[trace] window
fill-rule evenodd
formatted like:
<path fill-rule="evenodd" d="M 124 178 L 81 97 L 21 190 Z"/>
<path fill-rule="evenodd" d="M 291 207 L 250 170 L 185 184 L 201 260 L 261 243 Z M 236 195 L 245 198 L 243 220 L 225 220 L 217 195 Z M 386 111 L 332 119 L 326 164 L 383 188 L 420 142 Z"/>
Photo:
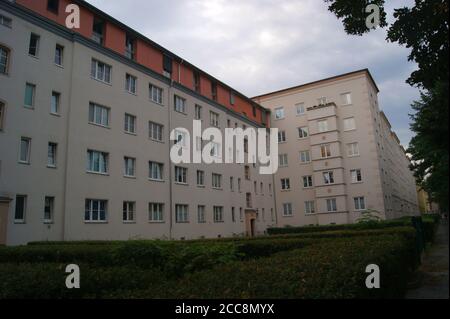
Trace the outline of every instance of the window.
<path fill-rule="evenodd" d="M 305 201 L 305 214 L 314 214 L 315 212 L 315 202 L 313 201 Z"/>
<path fill-rule="evenodd" d="M 55 198 L 53 197 L 46 196 L 44 200 L 44 223 L 52 223 L 54 214 L 54 202 Z"/>
<path fill-rule="evenodd" d="M 179 112 L 180 113 L 186 113 L 186 101 L 185 99 L 180 97 L 176 95 L 174 97 L 174 105 L 175 111 Z"/>
<path fill-rule="evenodd" d="M 284 190 L 290 190 L 290 179 L 288 178 L 282 178 L 281 181 L 281 189 Z"/>
<path fill-rule="evenodd" d="M 59 0 L 48 0 L 47 3 L 47 10 L 52 12 L 56 14 L 58 14 L 59 4 Z"/>
<path fill-rule="evenodd" d="M 282 204 L 283 210 L 283 216 L 287 217 L 289 216 L 293 216 L 292 203 L 284 203 Z"/>
<path fill-rule="evenodd" d="M 88 160 L 87 167 L 87 171 L 90 172 L 96 173 L 107 174 L 108 170 L 108 160 L 109 154 L 104 152 L 96 151 L 92 150 L 88 150 L 87 153 Z"/>
<path fill-rule="evenodd" d="M 96 104 L 91 102 L 89 106 L 89 123 L 107 127 L 109 126 L 109 108 Z"/>
<path fill-rule="evenodd" d="M 326 97 L 322 97 L 318 99 L 318 104 L 321 105 L 326 105 L 327 103 L 327 99 Z"/>
<path fill-rule="evenodd" d="M 334 182 L 334 175 L 332 171 L 327 171 L 329 172 L 325 172 L 323 173 L 324 183 L 327 184 L 333 184 Z"/>
<path fill-rule="evenodd" d="M 328 131 L 328 124 L 327 120 L 322 120 L 317 122 L 318 126 L 318 132 L 324 132 Z"/>
<path fill-rule="evenodd" d="M 280 154 L 279 157 L 279 166 L 284 167 L 288 166 L 288 154 Z"/>
<path fill-rule="evenodd" d="M 151 84 L 149 86 L 149 91 L 150 99 L 151 101 L 162 105 L 163 103 L 163 89 L 162 89 Z"/>
<path fill-rule="evenodd" d="M 235 104 L 235 95 L 233 91 L 230 91 L 230 104 L 233 105 Z"/>
<path fill-rule="evenodd" d="M 55 143 L 49 142 L 48 145 L 48 154 L 47 167 L 50 167 L 55 168 L 57 164 L 56 157 L 57 159 L 57 144 Z"/>
<path fill-rule="evenodd" d="M 12 19 L 8 17 L 4 16 L 0 14 L 0 25 L 2 25 L 6 27 L 11 28 L 12 26 Z"/>
<path fill-rule="evenodd" d="M 156 141 L 162 142 L 163 140 L 163 125 L 157 123 L 151 122 L 149 122 L 149 138 Z"/>
<path fill-rule="evenodd" d="M 298 130 L 299 137 L 300 139 L 308 137 L 309 133 L 309 131 L 308 127 L 299 127 Z"/>
<path fill-rule="evenodd" d="M 198 223 L 206 223 L 205 206 L 203 205 L 198 205 L 197 209 Z"/>
<path fill-rule="evenodd" d="M 212 100 L 217 101 L 217 83 L 216 83 L 212 81 L 211 84 L 211 94 Z"/>
<path fill-rule="evenodd" d="M 123 204 L 123 222 L 131 222 L 135 221 L 135 204 L 134 202 L 124 201 Z"/>
<path fill-rule="evenodd" d="M 238 178 L 238 192 L 241 192 L 241 178 Z"/>
<path fill-rule="evenodd" d="M 252 200 L 251 193 L 246 193 L 246 207 L 248 208 L 252 208 Z"/>
<path fill-rule="evenodd" d="M 129 34 L 126 35 L 125 44 L 125 57 L 127 57 L 129 59 L 134 60 L 135 58 L 135 54 L 134 50 L 135 46 L 135 41 L 133 37 Z"/>
<path fill-rule="evenodd" d="M 111 83 L 111 66 L 101 62 L 94 59 L 92 59 L 91 66 L 91 77 L 97 80 L 107 83 Z"/>
<path fill-rule="evenodd" d="M 363 197 L 355 197 L 354 200 L 355 210 L 365 210 L 365 198 Z"/>
<path fill-rule="evenodd" d="M 221 157 L 221 144 L 214 142 L 210 142 L 211 147 L 210 154 L 213 157 Z"/>
<path fill-rule="evenodd" d="M 10 50 L 2 46 L 0 46 L 0 74 L 8 74 L 9 58 Z"/>
<path fill-rule="evenodd" d="M 296 104 L 296 112 L 297 116 L 304 115 L 306 110 L 305 111 L 305 107 L 304 103 L 298 103 L 300 104 Z"/>
<path fill-rule="evenodd" d="M 269 183 L 269 191 L 271 197 L 272 195 L 272 185 L 273 184 Z"/>
<path fill-rule="evenodd" d="M 132 115 L 125 113 L 124 122 L 124 130 L 126 133 L 135 134 L 136 132 L 136 117 Z"/>
<path fill-rule="evenodd" d="M 51 108 L 50 113 L 52 114 L 56 114 L 56 115 L 60 113 L 60 93 L 56 92 L 52 92 L 51 101 Z"/>
<path fill-rule="evenodd" d="M 150 161 L 149 164 L 149 179 L 151 180 L 162 181 L 163 179 L 163 171 L 164 165 L 161 163 L 154 162 Z"/>
<path fill-rule="evenodd" d="M 164 205 L 161 203 L 149 203 L 149 221 L 152 222 L 163 222 L 164 220 Z"/>
<path fill-rule="evenodd" d="M 63 57 L 64 47 L 60 45 L 57 44 L 55 48 L 55 50 L 54 63 L 59 66 L 62 66 L 63 64 Z"/>
<path fill-rule="evenodd" d="M 187 147 L 188 141 L 187 137 L 186 132 L 179 130 L 175 130 L 174 134 L 175 136 L 174 144 L 178 144 L 182 147 Z"/>
<path fill-rule="evenodd" d="M 308 151 L 301 151 L 300 154 L 300 162 L 303 163 L 309 163 L 311 160 L 310 156 L 310 152 Z"/>
<path fill-rule="evenodd" d="M 275 118 L 276 120 L 283 119 L 285 116 L 284 112 L 284 108 L 282 107 L 278 108 L 276 108 L 275 111 Z"/>
<path fill-rule="evenodd" d="M 278 143 L 282 143 L 286 142 L 286 132 L 284 131 L 279 131 L 278 134 Z"/>
<path fill-rule="evenodd" d="M 341 99 L 342 105 L 348 105 L 352 104 L 352 102 L 351 93 L 345 93 L 341 94 Z"/>
<path fill-rule="evenodd" d="M 230 177 L 230 182 L 229 180 L 230 184 L 230 191 L 232 191 L 233 193 L 234 189 L 234 177 Z"/>
<path fill-rule="evenodd" d="M 235 207 L 232 207 L 231 210 L 231 214 L 232 222 L 234 223 L 236 222 L 235 211 Z"/>
<path fill-rule="evenodd" d="M 362 177 L 361 170 L 359 169 L 355 169 L 350 171 L 351 177 L 351 182 L 354 183 L 362 182 Z"/>
<path fill-rule="evenodd" d="M 329 144 L 325 145 L 321 145 L 320 147 L 321 155 L 322 158 L 326 158 L 331 157 L 331 148 Z"/>
<path fill-rule="evenodd" d="M 105 200 L 90 199 L 86 199 L 85 204 L 85 221 L 88 222 L 105 222 L 107 217 L 107 201 Z"/>
<path fill-rule="evenodd" d="M 220 189 L 222 186 L 222 175 L 213 173 L 212 176 L 212 187 L 218 189 Z"/>
<path fill-rule="evenodd" d="M 175 167 L 175 181 L 176 183 L 187 184 L 187 168 L 176 166 Z"/>
<path fill-rule="evenodd" d="M 264 193 L 264 189 L 263 182 L 261 182 L 260 185 L 260 193 L 263 194 Z"/>
<path fill-rule="evenodd" d="M 198 170 L 197 171 L 197 186 L 201 186 L 201 187 L 205 186 L 205 181 L 204 177 L 205 175 L 204 171 Z"/>
<path fill-rule="evenodd" d="M 172 58 L 166 55 L 163 55 L 163 75 L 169 78 L 171 77 L 172 71 Z"/>
<path fill-rule="evenodd" d="M 202 106 L 196 104 L 195 107 L 195 113 L 194 118 L 197 120 L 201 120 L 202 118 Z"/>
<path fill-rule="evenodd" d="M 356 128 L 355 121 L 354 117 L 350 117 L 352 118 L 347 118 L 343 120 L 344 131 L 348 131 L 355 130 Z"/>
<path fill-rule="evenodd" d="M 213 218 L 215 223 L 219 223 L 224 222 L 223 215 L 223 207 L 221 206 L 213 206 Z"/>
<path fill-rule="evenodd" d="M 195 92 L 199 93 L 201 92 L 200 83 L 200 73 L 198 71 L 194 71 L 193 74 L 193 87 Z"/>
<path fill-rule="evenodd" d="M 22 137 L 21 139 L 20 146 L 20 152 L 19 161 L 20 163 L 29 164 L 30 162 L 31 143 L 31 139 L 26 137 Z"/>
<path fill-rule="evenodd" d="M 359 147 L 358 143 L 349 143 L 351 144 L 347 144 L 347 153 L 349 157 L 356 156 L 360 155 L 359 154 Z"/>
<path fill-rule="evenodd" d="M 241 206 L 239 209 L 239 216 L 241 221 L 243 221 L 243 210 Z"/>
<path fill-rule="evenodd" d="M 26 212 L 27 200 L 27 196 L 25 195 L 16 195 L 15 209 L 14 222 L 17 223 L 24 223 L 25 221 Z"/>
<path fill-rule="evenodd" d="M 189 221 L 188 205 L 175 204 L 176 222 L 179 223 L 188 223 Z"/>
<path fill-rule="evenodd" d="M 135 172 L 136 160 L 135 158 L 128 157 L 124 157 L 124 176 L 129 177 L 133 177 L 135 176 Z"/>
<path fill-rule="evenodd" d="M 0 102 L 0 131 L 3 131 L 3 123 L 5 116 L 5 111 L 6 107 L 4 103 Z"/>
<path fill-rule="evenodd" d="M 28 50 L 29 55 L 36 57 L 38 56 L 39 48 L 40 36 L 33 33 L 31 33 L 29 45 L 29 52 Z"/>
<path fill-rule="evenodd" d="M 93 26 L 93 30 L 91 38 L 94 41 L 99 44 L 103 44 L 104 32 L 104 25 L 105 25 L 104 21 L 98 18 L 94 18 Z"/>
<path fill-rule="evenodd" d="M 33 108 L 35 103 L 35 95 L 36 87 L 34 84 L 26 83 L 25 93 L 24 106 L 28 108 Z"/>
<path fill-rule="evenodd" d="M 137 88 L 136 90 L 137 84 L 137 79 L 136 77 L 129 74 L 126 74 L 126 91 L 132 94 L 136 94 Z"/>
<path fill-rule="evenodd" d="M 218 114 L 214 112 L 210 111 L 210 125 L 215 127 L 219 127 L 219 114 Z"/>
<path fill-rule="evenodd" d="M 244 168 L 244 175 L 246 180 L 250 180 L 251 176 L 250 178 L 250 168 L 247 164 Z"/>
<path fill-rule="evenodd" d="M 326 200 L 327 208 L 327 212 L 336 212 L 337 210 L 337 203 L 335 198 L 331 198 L 333 199 L 328 199 Z"/>
<path fill-rule="evenodd" d="M 305 188 L 309 188 L 313 187 L 313 177 L 311 176 L 303 176 L 303 187 Z"/>

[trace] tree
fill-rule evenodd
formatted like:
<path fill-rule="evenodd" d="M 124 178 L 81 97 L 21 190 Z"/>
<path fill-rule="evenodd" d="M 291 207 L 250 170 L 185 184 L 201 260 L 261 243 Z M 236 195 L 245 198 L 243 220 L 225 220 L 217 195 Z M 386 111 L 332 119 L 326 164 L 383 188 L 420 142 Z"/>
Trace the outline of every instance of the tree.
<path fill-rule="evenodd" d="M 412 73 L 406 81 L 421 90 L 421 99 L 412 103 L 412 108 L 417 113 L 410 115 L 412 120 L 411 129 L 416 134 L 410 143 L 408 151 L 412 156 L 412 168 L 419 185 L 427 191 L 432 199 L 438 202 L 442 210 L 448 211 L 448 172 L 449 168 L 448 155 L 448 98 L 449 76 L 448 60 L 449 56 L 449 41 L 448 4 L 446 0 L 415 0 L 414 6 L 410 8 L 406 7 L 394 9 L 394 21 L 388 28 L 386 40 L 404 45 L 411 50 L 408 59 L 417 63 L 418 69 Z M 368 4 L 377 4 L 380 9 L 380 27 L 387 27 L 384 0 L 323 0 L 330 5 L 328 9 L 342 20 L 346 33 L 354 35 L 362 35 L 370 31 L 366 26 L 365 20 L 368 14 L 364 11 Z"/>

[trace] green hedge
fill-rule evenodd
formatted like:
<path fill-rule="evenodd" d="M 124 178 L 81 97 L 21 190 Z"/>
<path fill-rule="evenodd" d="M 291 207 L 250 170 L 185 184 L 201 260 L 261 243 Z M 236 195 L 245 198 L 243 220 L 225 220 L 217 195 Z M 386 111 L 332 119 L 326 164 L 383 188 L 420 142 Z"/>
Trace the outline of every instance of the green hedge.
<path fill-rule="evenodd" d="M 362 237 L 357 240 L 350 238 L 341 238 L 335 241 L 329 240 L 320 240 L 314 245 L 310 245 L 300 249 L 278 253 L 268 257 L 221 265 L 206 271 L 188 274 L 173 286 L 167 286 L 162 298 L 208 298 L 281 298 L 285 299 L 294 298 L 322 299 L 345 298 L 398 298 L 403 297 L 410 272 L 415 268 L 417 259 L 414 242 L 401 235 L 384 235 L 375 237 Z M 380 268 L 381 274 L 381 288 L 368 290 L 365 285 L 366 273 L 366 266 L 373 263 L 377 264 Z M 144 298 L 155 295 L 153 290 L 148 289 L 107 293 L 107 297 L 113 298 L 132 297 Z"/>

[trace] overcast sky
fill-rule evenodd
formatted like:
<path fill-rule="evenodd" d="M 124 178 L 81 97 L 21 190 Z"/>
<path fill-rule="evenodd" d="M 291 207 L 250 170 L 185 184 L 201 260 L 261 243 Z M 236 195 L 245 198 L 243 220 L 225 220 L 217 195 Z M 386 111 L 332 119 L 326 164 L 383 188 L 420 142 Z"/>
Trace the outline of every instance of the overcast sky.
<path fill-rule="evenodd" d="M 412 136 L 409 126 L 410 103 L 419 97 L 419 91 L 404 82 L 417 65 L 407 61 L 408 49 L 386 42 L 386 30 L 380 29 L 360 37 L 347 35 L 341 23 L 327 9 L 327 4 L 319 0 L 108 0 L 87 0 L 92 4 L 193 64 L 250 97 L 260 94 L 368 67 L 380 89 L 380 107 L 384 110 L 403 145 L 407 146 Z M 413 0 L 391 0 L 387 6 L 388 20 L 392 19 L 393 8 L 412 5 Z"/>

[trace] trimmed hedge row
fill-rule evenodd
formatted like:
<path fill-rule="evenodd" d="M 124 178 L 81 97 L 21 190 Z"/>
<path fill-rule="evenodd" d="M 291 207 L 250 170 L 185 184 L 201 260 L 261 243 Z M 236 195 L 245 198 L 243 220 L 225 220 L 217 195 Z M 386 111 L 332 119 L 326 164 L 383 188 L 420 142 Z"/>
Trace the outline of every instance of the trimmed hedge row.
<path fill-rule="evenodd" d="M 414 242 L 400 235 L 383 235 L 376 237 L 362 237 L 357 240 L 350 238 L 342 238 L 338 240 L 321 240 L 314 245 L 307 246 L 298 250 L 292 250 L 275 254 L 269 257 L 221 265 L 206 271 L 188 274 L 174 285 L 166 286 L 164 291 L 159 290 L 159 297 L 166 298 L 182 298 L 190 299 L 195 298 L 281 298 L 285 299 L 294 298 L 322 299 L 345 298 L 398 298 L 403 297 L 409 275 L 416 265 L 417 258 Z M 374 263 L 380 267 L 381 279 L 381 289 L 366 289 L 365 280 L 368 275 L 365 271 L 366 266 Z M 106 297 L 113 298 L 133 297 L 142 298 L 147 298 L 156 296 L 153 289 L 113 292 L 108 293 Z"/>
<path fill-rule="evenodd" d="M 135 260 L 125 263 L 126 254 L 122 254 L 123 264 L 102 264 L 79 262 L 81 273 L 81 289 L 70 290 L 65 287 L 65 267 L 68 263 L 58 262 L 0 262 L 0 298 L 348 298 L 401 297 L 404 291 L 409 270 L 415 268 L 417 259 L 414 238 L 410 238 L 406 231 L 398 231 L 393 234 L 379 234 L 375 236 L 362 236 L 356 238 L 291 238 L 272 240 L 272 248 L 268 240 L 252 241 L 250 246 L 238 242 L 233 254 L 245 253 L 244 260 L 235 260 L 226 254 L 220 256 L 226 260 L 208 265 L 203 262 L 211 262 L 205 255 L 198 255 L 196 271 L 185 271 L 175 276 L 163 268 L 137 265 Z M 381 289 L 368 290 L 364 285 L 366 276 L 365 267 L 372 263 L 379 265 L 381 270 Z M 180 254 L 184 258 L 169 260 L 170 263 L 186 262 L 190 254 Z M 126 252 L 135 259 L 139 258 L 135 251 Z M 141 243 L 136 249 L 144 249 Z M 226 246 L 216 245 L 218 250 Z M 147 256 L 145 251 L 140 256 Z M 260 258 L 249 258 L 256 255 Z M 198 249 L 204 249 L 198 244 Z"/>

